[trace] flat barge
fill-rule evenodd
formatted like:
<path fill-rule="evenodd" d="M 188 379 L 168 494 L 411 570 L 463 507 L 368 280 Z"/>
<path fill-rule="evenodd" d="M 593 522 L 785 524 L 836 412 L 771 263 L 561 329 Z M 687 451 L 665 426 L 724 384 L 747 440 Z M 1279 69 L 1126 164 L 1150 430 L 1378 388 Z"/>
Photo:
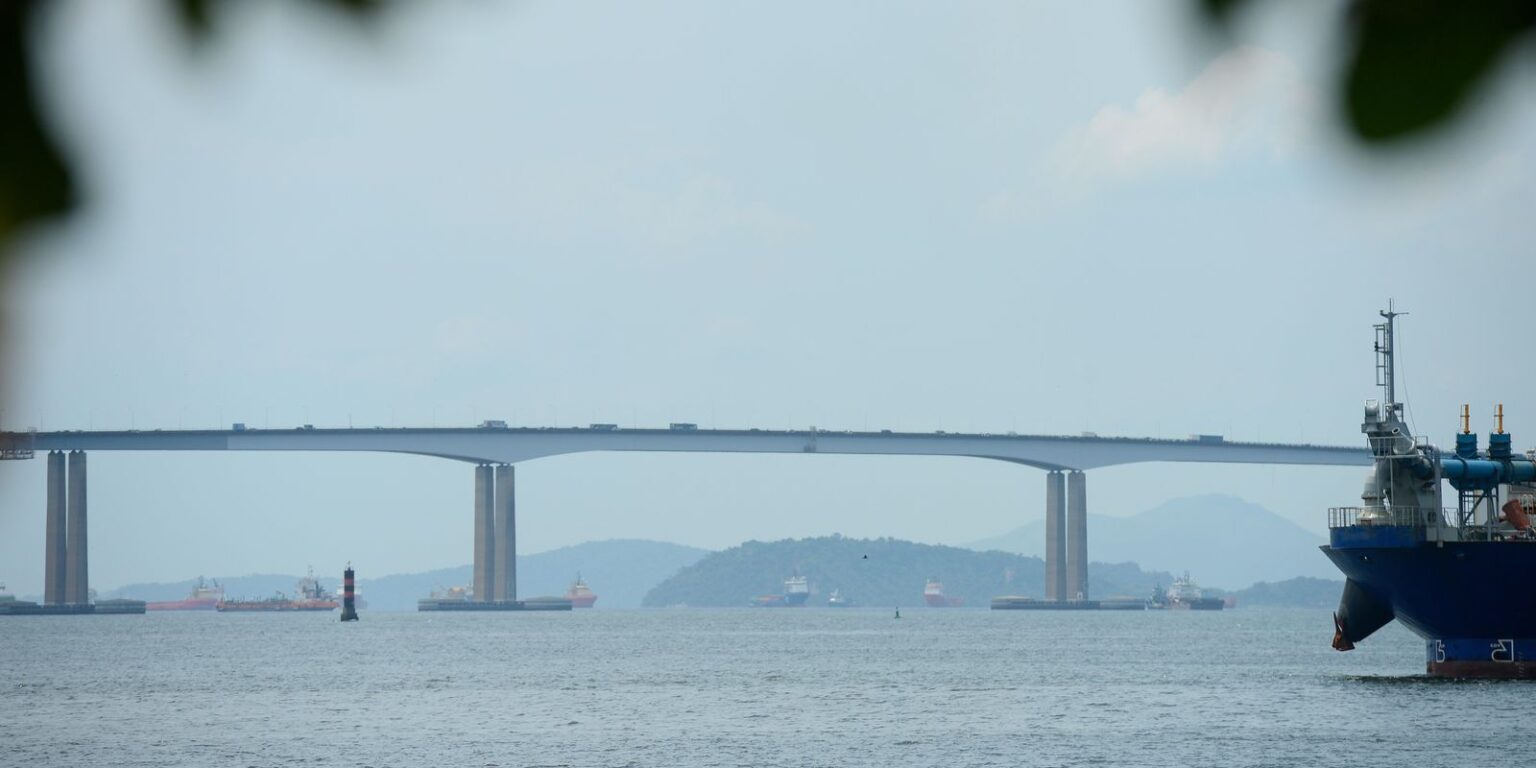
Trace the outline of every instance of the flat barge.
<path fill-rule="evenodd" d="M 425 598 L 418 601 L 418 611 L 496 612 L 517 611 L 571 611 L 574 605 L 572 600 L 564 598 L 551 597 L 547 598 L 532 598 L 524 600 L 480 601 L 458 599 Z"/>
<path fill-rule="evenodd" d="M 0 616 L 73 615 L 108 615 L 143 614 L 147 611 L 145 601 L 122 599 L 108 599 L 93 603 L 73 604 L 40 604 L 32 601 L 18 600 L 0 601 Z"/>

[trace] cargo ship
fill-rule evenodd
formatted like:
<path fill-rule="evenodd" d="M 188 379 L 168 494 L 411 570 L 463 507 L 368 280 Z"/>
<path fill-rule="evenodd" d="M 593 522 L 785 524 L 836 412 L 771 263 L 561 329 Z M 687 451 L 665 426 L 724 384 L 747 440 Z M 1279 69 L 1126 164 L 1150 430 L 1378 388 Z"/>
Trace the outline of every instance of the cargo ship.
<path fill-rule="evenodd" d="M 339 604 L 335 597 L 327 592 L 314 577 L 312 568 L 308 575 L 299 581 L 296 587 L 297 597 L 290 598 L 280 593 L 274 597 L 257 600 L 232 600 L 222 599 L 215 605 L 218 612 L 310 612 L 335 610 Z"/>
<path fill-rule="evenodd" d="M 147 611 L 185 611 L 202 610 L 211 611 L 216 610 L 219 603 L 224 597 L 224 590 L 215 579 L 210 586 L 200 576 L 186 599 L 174 601 L 153 601 L 146 604 Z"/>
<path fill-rule="evenodd" d="M 781 594 L 763 595 L 753 598 L 750 604 L 755 607 L 800 607 L 805 605 L 809 597 L 810 592 L 807 578 L 796 573 L 790 577 L 786 578 L 783 583 L 784 588 Z"/>
<path fill-rule="evenodd" d="M 950 598 L 945 596 L 943 585 L 937 578 L 929 578 L 925 585 L 923 596 L 924 603 L 929 607 L 957 607 L 963 605 L 964 601 L 962 598 Z"/>
<path fill-rule="evenodd" d="M 1181 576 L 1175 578 L 1170 588 L 1163 590 L 1160 586 L 1155 589 L 1152 603 L 1154 607 L 1178 610 L 1221 610 L 1227 606 L 1222 598 L 1205 596 L 1203 591 L 1187 571 Z"/>
<path fill-rule="evenodd" d="M 1332 647 L 1345 652 L 1394 619 L 1424 640 L 1426 673 L 1433 677 L 1536 678 L 1536 589 L 1536 537 L 1530 524 L 1536 503 L 1536 463 L 1530 454 L 1514 454 L 1511 436 L 1503 430 L 1503 405 L 1497 406 L 1495 427 L 1484 446 L 1471 428 L 1469 407 L 1462 407 L 1460 428 L 1451 453 L 1412 435 L 1395 395 L 1394 348 L 1395 312 L 1389 307 L 1375 327 L 1377 384 L 1382 388 L 1382 400 L 1367 400 L 1361 429 L 1374 460 L 1358 506 L 1329 509 L 1329 542 L 1320 549 L 1347 578 L 1335 617 Z"/>
<path fill-rule="evenodd" d="M 576 579 L 570 586 L 565 594 L 565 598 L 571 601 L 573 608 L 591 608 L 599 596 L 591 590 L 578 572 Z"/>

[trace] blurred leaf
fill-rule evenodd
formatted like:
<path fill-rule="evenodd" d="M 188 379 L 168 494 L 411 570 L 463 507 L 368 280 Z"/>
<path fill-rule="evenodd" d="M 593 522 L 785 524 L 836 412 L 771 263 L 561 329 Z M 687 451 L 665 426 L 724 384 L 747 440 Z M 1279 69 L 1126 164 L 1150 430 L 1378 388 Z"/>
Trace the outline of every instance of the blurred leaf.
<path fill-rule="evenodd" d="M 1246 4 L 1249 0 L 1196 0 L 1201 12 L 1213 22 L 1222 25 L 1229 23 L 1239 6 Z"/>
<path fill-rule="evenodd" d="M 4 109 L 0 124 L 0 261 L 9 253 L 9 245 L 26 226 L 68 214 L 77 204 L 78 196 L 71 164 L 42 115 L 33 70 L 36 56 L 37 27 L 52 4 L 47 0 L 0 0 L 0 104 Z M 198 42 L 208 39 L 215 29 L 219 7 L 229 0 L 167 0 L 188 39 Z M 297 0 L 307 4 L 326 7 L 362 19 L 385 7 L 384 0 Z"/>
<path fill-rule="evenodd" d="M 1438 129 L 1456 118 L 1495 69 L 1508 47 L 1536 27 L 1536 0 L 1355 0 L 1340 21 L 1347 27 L 1342 58 L 1347 63 L 1337 87 L 1342 120 L 1353 134 L 1366 142 L 1382 145 Z M 1253 0 L 1192 0 L 1210 25 L 1227 30 L 1236 11 Z"/>
<path fill-rule="evenodd" d="M 1416 134 L 1437 126 L 1455 116 L 1486 81 L 1508 46 L 1536 24 L 1536 4 L 1527 0 L 1478 0 L 1474 2 L 1449 2 L 1445 0 L 1371 0 L 1357 3 L 1349 21 L 1352 49 L 1340 91 L 1349 126 L 1366 141 L 1387 141 Z"/>
<path fill-rule="evenodd" d="M 228 0 L 168 0 L 187 37 L 194 42 L 201 42 L 209 38 L 214 31 L 216 10 L 215 5 Z M 333 9 L 350 13 L 358 17 L 363 17 L 381 8 L 384 4 L 384 0 L 302 0 L 313 5 L 328 6 Z"/>
<path fill-rule="evenodd" d="M 0 5 L 0 104 L 4 104 L 4 118 L 0 122 L 0 203 L 0 258 L 6 254 L 8 245 L 19 231 L 29 223 L 60 215 L 72 209 L 76 201 L 76 190 L 67 160 L 42 117 L 33 79 L 32 31 L 42 10 L 43 0 L 4 0 Z"/>
<path fill-rule="evenodd" d="M 213 23 L 211 5 L 211 0 L 170 0 L 176 16 L 181 23 L 184 31 L 188 37 L 199 41 L 211 36 Z"/>

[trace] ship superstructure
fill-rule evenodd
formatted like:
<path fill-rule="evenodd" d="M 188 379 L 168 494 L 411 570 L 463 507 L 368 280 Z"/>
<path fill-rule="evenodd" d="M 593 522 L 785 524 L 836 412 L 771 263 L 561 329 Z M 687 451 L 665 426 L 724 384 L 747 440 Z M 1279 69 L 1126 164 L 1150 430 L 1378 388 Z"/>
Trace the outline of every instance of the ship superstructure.
<path fill-rule="evenodd" d="M 787 606 L 793 607 L 805 605 L 810 593 L 807 577 L 796 574 L 784 580 L 784 599 Z"/>
<path fill-rule="evenodd" d="M 1376 328 L 1377 378 L 1383 397 L 1366 402 L 1362 427 L 1374 460 L 1359 506 L 1329 509 L 1330 543 L 1321 549 L 1347 577 L 1335 623 L 1333 647 L 1344 652 L 1395 618 L 1425 640 L 1426 669 L 1430 675 L 1457 677 L 1536 677 L 1536 571 L 1536 538 L 1529 523 L 1536 500 L 1536 460 L 1513 452 L 1511 436 L 1503 430 L 1503 405 L 1497 407 L 1495 428 L 1484 447 L 1471 429 L 1469 408 L 1463 405 L 1460 429 L 1451 453 L 1412 435 L 1395 395 L 1394 340 L 1396 312 L 1387 310 Z"/>

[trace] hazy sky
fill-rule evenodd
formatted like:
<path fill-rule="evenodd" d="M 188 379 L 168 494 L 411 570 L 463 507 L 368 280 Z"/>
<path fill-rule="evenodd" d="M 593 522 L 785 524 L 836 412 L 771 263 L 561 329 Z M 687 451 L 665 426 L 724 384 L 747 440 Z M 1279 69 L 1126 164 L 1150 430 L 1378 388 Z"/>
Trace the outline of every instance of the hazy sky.
<path fill-rule="evenodd" d="M 44 91 L 80 162 L 89 207 L 66 227 L 30 243 L 3 291 L 12 334 L 2 426 L 53 429 L 325 425 L 588 424 L 859 428 L 1176 436 L 1205 431 L 1243 439 L 1359 444 L 1360 402 L 1374 395 L 1370 323 L 1390 296 L 1404 309 L 1401 370 L 1418 428 L 1447 443 L 1463 400 L 1486 433 L 1493 403 L 1505 400 L 1517 445 L 1536 444 L 1536 401 L 1525 400 L 1536 366 L 1525 352 L 1536 192 L 1536 65 L 1513 61 L 1456 131 L 1398 157 L 1362 155 L 1332 121 L 1332 4 L 1269 4 L 1238 49 L 1220 53 L 1194 35 L 1185 2 L 721 4 L 424 3 L 397 10 L 368 32 L 284 3 L 238 4 L 215 47 L 199 53 L 181 44 L 158 2 L 66 2 L 48 28 Z M 262 571 L 336 570 L 348 558 L 373 575 L 469 562 L 473 471 L 467 464 L 383 454 L 94 454 L 89 455 L 92 585 Z M 956 543 L 999 533 L 1042 515 L 1044 474 L 1024 467 L 966 459 L 584 454 L 519 465 L 519 549 L 532 552 L 595 538 L 644 537 L 702 546 L 835 532 Z M 1089 473 L 1090 510 L 1124 516 L 1186 493 L 1232 492 L 1321 532 L 1327 506 L 1357 503 L 1362 470 L 1144 464 Z M 45 463 L 0 465 L 0 579 L 21 593 L 41 591 Z"/>

